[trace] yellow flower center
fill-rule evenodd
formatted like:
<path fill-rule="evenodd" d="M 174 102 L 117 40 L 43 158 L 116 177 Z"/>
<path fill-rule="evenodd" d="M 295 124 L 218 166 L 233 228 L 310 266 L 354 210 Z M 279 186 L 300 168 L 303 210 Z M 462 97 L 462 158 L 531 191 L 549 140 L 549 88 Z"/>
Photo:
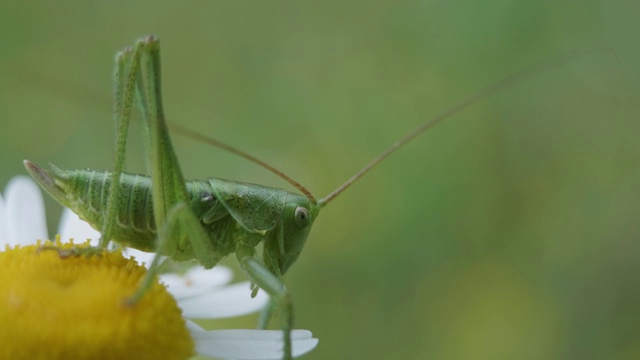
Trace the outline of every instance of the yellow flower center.
<path fill-rule="evenodd" d="M 39 245 L 9 248 L 0 253 L 0 359 L 9 359 L 187 359 L 194 354 L 194 344 L 185 325 L 180 309 L 171 295 L 156 281 L 134 305 L 128 305 L 127 301 L 137 289 L 147 270 L 133 260 L 125 259 L 120 252 L 103 251 L 91 256 L 71 256 L 63 259 L 56 250 L 42 250 Z M 83 245 L 63 244 L 56 242 L 55 247 L 59 249 L 87 248 L 88 244 Z"/>

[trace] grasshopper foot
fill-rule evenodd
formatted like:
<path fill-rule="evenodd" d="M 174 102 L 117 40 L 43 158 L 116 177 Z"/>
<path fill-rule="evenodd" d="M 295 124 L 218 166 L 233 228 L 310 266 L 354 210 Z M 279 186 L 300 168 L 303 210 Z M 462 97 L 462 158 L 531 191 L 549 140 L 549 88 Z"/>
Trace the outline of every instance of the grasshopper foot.
<path fill-rule="evenodd" d="M 61 259 L 72 257 L 83 256 L 90 256 L 99 255 L 104 249 L 97 247 L 75 247 L 68 249 L 61 248 L 57 246 L 53 245 L 43 245 L 38 248 L 36 252 L 39 253 L 43 251 L 56 251 Z"/>

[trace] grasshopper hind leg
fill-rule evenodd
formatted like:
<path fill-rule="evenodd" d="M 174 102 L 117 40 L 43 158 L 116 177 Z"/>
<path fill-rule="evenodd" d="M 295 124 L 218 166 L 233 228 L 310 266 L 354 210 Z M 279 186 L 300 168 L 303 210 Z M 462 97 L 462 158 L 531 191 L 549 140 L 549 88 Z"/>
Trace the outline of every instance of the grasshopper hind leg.
<path fill-rule="evenodd" d="M 117 130 L 117 149 L 114 164 L 114 179 L 119 179 L 124 161 L 124 150 L 128 126 L 131 115 L 131 108 L 135 102 L 141 113 L 145 137 L 144 142 L 149 161 L 152 184 L 153 213 L 158 234 L 155 246 L 156 255 L 142 284 L 131 299 L 134 303 L 145 294 L 158 272 L 161 254 L 170 256 L 188 241 L 193 251 L 193 256 L 206 268 L 211 268 L 219 262 L 222 256 L 210 240 L 198 218 L 189 206 L 190 197 L 187 193 L 184 179 L 170 139 L 162 105 L 159 41 L 152 35 L 137 42 L 133 49 L 126 49 L 116 57 L 116 72 L 115 101 Z M 111 188 L 109 214 L 115 214 L 119 200 L 116 197 L 118 182 L 114 181 Z M 115 215 L 107 216 L 103 235 L 105 238 L 116 221 Z"/>
<path fill-rule="evenodd" d="M 120 177 L 124 168 L 126 146 L 129 124 L 136 96 L 136 91 L 139 79 L 140 61 L 143 50 L 143 42 L 138 42 L 134 48 L 126 48 L 118 53 L 115 60 L 114 79 L 114 121 L 116 125 L 116 143 L 112 175 L 113 179 L 109 188 L 109 192 L 99 246 L 102 248 L 106 248 L 111 239 L 117 220 L 117 215 L 121 200 L 118 195 L 120 194 Z"/>

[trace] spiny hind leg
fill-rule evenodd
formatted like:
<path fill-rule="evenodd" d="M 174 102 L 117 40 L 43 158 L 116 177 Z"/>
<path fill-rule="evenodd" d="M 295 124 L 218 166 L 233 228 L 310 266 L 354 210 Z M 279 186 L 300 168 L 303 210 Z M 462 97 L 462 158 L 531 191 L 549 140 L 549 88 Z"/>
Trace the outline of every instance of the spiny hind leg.
<path fill-rule="evenodd" d="M 106 248 L 111 238 L 117 222 L 118 210 L 123 203 L 120 198 L 120 176 L 124 168 L 126 144 L 130 119 L 136 96 L 137 86 L 140 75 L 140 61 L 144 47 L 142 41 L 138 41 L 133 48 L 127 48 L 117 53 L 115 61 L 114 78 L 114 120 L 116 124 L 116 143 L 114 159 L 112 170 L 112 178 L 106 203 L 106 210 L 99 247 Z"/>

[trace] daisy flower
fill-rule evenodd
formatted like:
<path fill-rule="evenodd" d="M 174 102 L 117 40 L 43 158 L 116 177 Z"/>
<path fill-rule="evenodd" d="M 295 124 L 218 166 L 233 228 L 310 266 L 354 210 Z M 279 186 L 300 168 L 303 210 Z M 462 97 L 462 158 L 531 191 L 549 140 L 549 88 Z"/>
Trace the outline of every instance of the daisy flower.
<path fill-rule="evenodd" d="M 119 252 L 105 251 L 101 256 L 62 258 L 54 251 L 43 251 L 35 240 L 48 238 L 42 197 L 38 186 L 27 177 L 16 177 L 7 185 L 4 198 L 0 195 L 0 245 L 5 244 L 5 251 L 0 253 L 0 261 L 3 271 L 0 276 L 0 323 L 5 324 L 0 331 L 0 358 L 22 357 L 54 359 L 135 358 L 186 359 L 195 354 L 230 359 L 280 359 L 283 355 L 282 330 L 205 330 L 183 317 L 203 319 L 222 318 L 242 315 L 260 310 L 268 299 L 262 292 L 251 299 L 248 282 L 231 285 L 232 272 L 227 268 L 219 266 L 207 271 L 197 266 L 183 275 L 165 274 L 160 277 L 165 286 L 155 283 L 135 306 L 123 306 L 123 302 L 137 287 L 146 270 L 135 261 L 150 263 L 149 254 L 126 249 L 129 260 Z M 63 239 L 97 239 L 99 234 L 67 209 L 61 221 L 60 232 Z M 299 356 L 314 349 L 318 341 L 307 330 L 294 330 L 292 334 L 293 356 Z M 62 247 L 73 245 L 57 243 Z"/>

